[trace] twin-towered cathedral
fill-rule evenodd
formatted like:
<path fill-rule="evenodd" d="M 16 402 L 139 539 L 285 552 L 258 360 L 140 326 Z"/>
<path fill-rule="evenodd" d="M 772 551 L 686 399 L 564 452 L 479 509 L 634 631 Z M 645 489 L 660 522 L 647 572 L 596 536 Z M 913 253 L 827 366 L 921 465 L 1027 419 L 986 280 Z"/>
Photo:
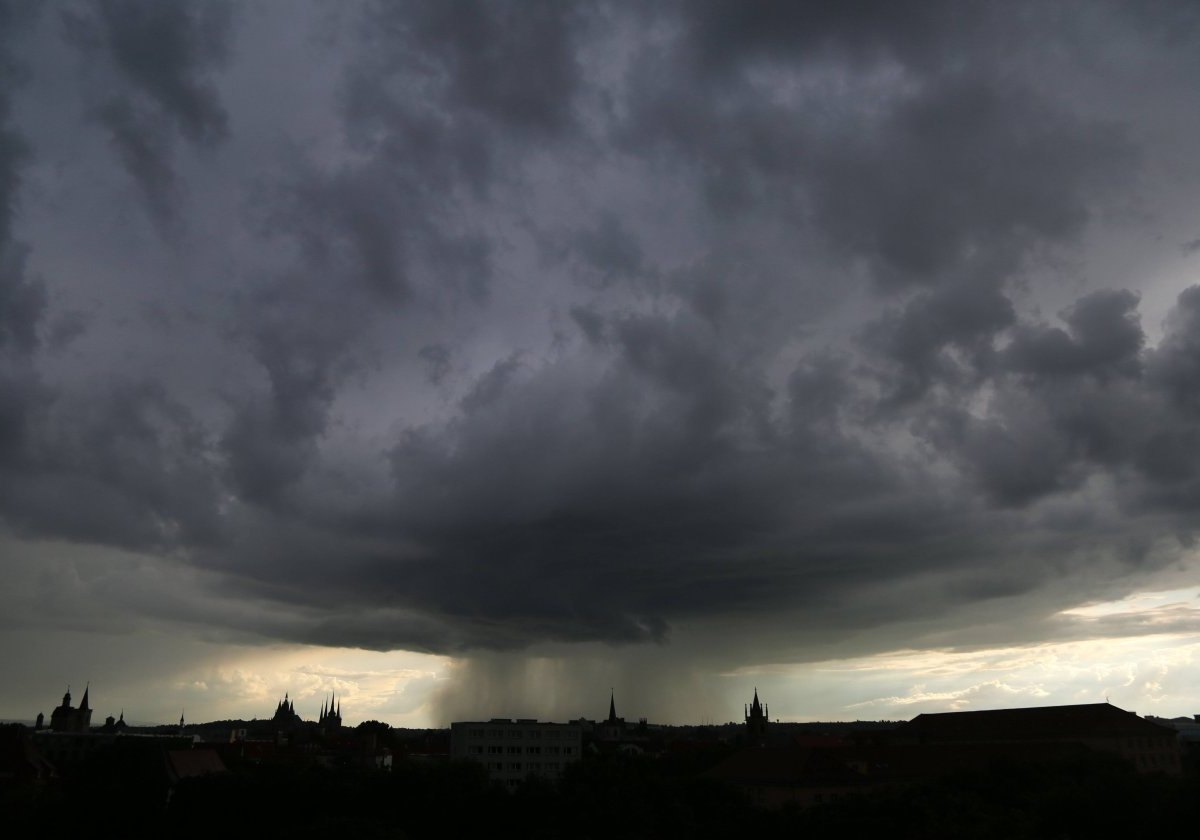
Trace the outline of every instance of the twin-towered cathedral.
<path fill-rule="evenodd" d="M 90 686 L 87 686 L 78 708 L 72 706 L 72 698 L 69 686 L 63 697 L 61 704 L 53 709 L 48 727 L 52 732 L 71 733 L 87 733 L 91 731 L 92 710 L 89 702 Z M 329 731 L 340 729 L 342 725 L 342 717 L 340 713 L 340 700 L 332 693 L 322 704 L 318 725 L 322 729 Z M 287 694 L 278 704 L 271 720 L 282 728 L 291 728 L 302 726 L 305 722 L 295 710 L 294 703 Z M 109 715 L 102 732 L 121 732 L 127 728 L 122 710 L 119 721 Z M 46 729 L 44 714 L 38 713 L 36 723 L 36 730 Z M 182 731 L 184 720 L 181 714 L 179 725 Z"/>
<path fill-rule="evenodd" d="M 284 697 L 277 705 L 272 721 L 282 728 L 293 728 L 303 725 L 304 721 L 295 710 L 293 703 L 286 692 Z M 342 718 L 340 712 L 340 701 L 336 697 L 334 693 L 327 700 L 323 701 L 318 726 L 326 730 L 335 730 L 342 727 Z"/>
<path fill-rule="evenodd" d="M 52 711 L 49 729 L 55 732 L 90 732 L 92 710 L 89 704 L 90 685 L 85 691 L 78 708 L 72 707 L 69 687 L 63 697 L 62 703 Z M 761 704 L 755 687 L 752 703 L 745 707 L 745 720 L 747 735 L 752 744 L 765 744 L 769 717 L 768 706 Z M 286 692 L 284 697 L 278 703 L 271 721 L 283 728 L 293 728 L 305 724 Z M 342 725 L 340 702 L 334 693 L 322 703 L 318 726 L 326 731 L 340 729 Z M 609 717 L 598 725 L 598 735 L 615 741 L 626 733 L 625 719 L 616 716 L 615 695 L 610 695 Z M 109 717 L 106 723 L 108 729 L 125 729 L 123 711 L 119 722 Z M 44 716 L 38 713 L 37 729 L 43 728 Z M 180 726 L 184 723 L 181 715 Z"/>

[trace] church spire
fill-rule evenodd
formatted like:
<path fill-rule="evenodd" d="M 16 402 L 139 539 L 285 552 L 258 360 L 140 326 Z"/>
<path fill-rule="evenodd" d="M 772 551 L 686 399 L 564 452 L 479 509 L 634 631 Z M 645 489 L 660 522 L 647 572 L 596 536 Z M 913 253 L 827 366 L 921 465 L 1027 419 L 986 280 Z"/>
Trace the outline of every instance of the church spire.
<path fill-rule="evenodd" d="M 610 689 L 610 701 L 609 722 L 616 722 L 615 699 L 615 690 Z"/>
<path fill-rule="evenodd" d="M 90 682 L 85 688 L 85 692 L 82 698 L 80 707 L 80 711 L 85 711 L 89 709 L 89 698 Z"/>
<path fill-rule="evenodd" d="M 748 708 L 745 720 L 747 728 L 747 733 L 752 744 L 761 745 L 765 744 L 768 719 L 765 708 L 761 703 L 755 687 L 752 701 Z"/>

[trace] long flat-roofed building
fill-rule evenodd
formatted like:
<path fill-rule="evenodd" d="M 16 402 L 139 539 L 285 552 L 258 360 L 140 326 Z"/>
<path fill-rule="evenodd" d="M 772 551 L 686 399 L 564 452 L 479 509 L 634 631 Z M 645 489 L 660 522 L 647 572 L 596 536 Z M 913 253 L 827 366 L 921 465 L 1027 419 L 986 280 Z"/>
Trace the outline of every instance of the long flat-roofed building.
<path fill-rule="evenodd" d="M 894 741 L 927 745 L 966 744 L 976 745 L 1003 744 L 1076 743 L 1093 750 L 1114 753 L 1131 763 L 1141 773 L 1181 774 L 1180 749 L 1176 730 L 1139 718 L 1135 713 L 1104 703 L 1092 704 L 923 714 L 894 730 Z"/>
<path fill-rule="evenodd" d="M 531 719 L 493 719 L 486 722 L 455 722 L 451 724 L 451 758 L 468 759 L 484 764 L 491 779 L 500 781 L 513 788 L 527 777 L 532 776 L 555 780 L 560 778 L 566 766 L 581 759 L 582 731 L 579 725 L 542 722 Z"/>

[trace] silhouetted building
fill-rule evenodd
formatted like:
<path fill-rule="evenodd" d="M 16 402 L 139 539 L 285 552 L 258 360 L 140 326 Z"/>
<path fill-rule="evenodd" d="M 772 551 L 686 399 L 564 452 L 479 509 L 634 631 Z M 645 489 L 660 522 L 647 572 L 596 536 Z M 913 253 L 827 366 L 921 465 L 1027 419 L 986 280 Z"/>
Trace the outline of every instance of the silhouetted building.
<path fill-rule="evenodd" d="M 342 725 L 342 718 L 340 714 L 340 701 L 336 701 L 335 696 L 331 694 L 331 696 L 327 703 L 323 702 L 322 710 L 318 722 L 319 726 L 327 732 L 339 730 Z"/>
<path fill-rule="evenodd" d="M 272 722 L 277 728 L 288 729 L 299 727 L 303 724 L 303 721 L 295 711 L 294 706 L 294 702 L 290 701 L 287 693 L 285 693 L 285 697 L 279 702 L 272 718 Z"/>
<path fill-rule="evenodd" d="M 1093 750 L 1113 753 L 1127 760 L 1140 772 L 1158 772 L 1174 775 L 1181 774 L 1180 750 L 1177 733 L 1173 729 L 1142 719 L 1134 713 L 1105 703 L 1093 704 L 928 714 L 923 714 L 894 730 L 894 741 L 899 744 L 944 745 L 1078 744 Z"/>
<path fill-rule="evenodd" d="M 594 737 L 600 741 L 619 741 L 624 739 L 626 732 L 626 724 L 624 718 L 618 717 L 615 708 L 615 691 L 610 696 L 610 707 L 608 717 L 594 727 Z"/>
<path fill-rule="evenodd" d="M 55 732 L 85 733 L 89 731 L 92 711 L 89 705 L 89 687 L 85 691 L 79 707 L 75 708 L 71 706 L 71 696 L 69 688 L 63 697 L 62 703 L 52 711 L 50 729 Z"/>
<path fill-rule="evenodd" d="M 216 749 L 178 749 L 165 751 L 165 769 L 168 781 L 173 786 L 184 779 L 228 772 Z"/>
<path fill-rule="evenodd" d="M 765 745 L 767 736 L 767 726 L 769 718 L 766 706 L 761 705 L 755 688 L 752 702 L 746 710 L 745 719 L 748 742 L 752 745 Z"/>
<path fill-rule="evenodd" d="M 18 724 L 0 725 L 0 793 L 11 787 L 42 783 L 54 777 L 56 770 L 35 745 L 33 739 L 24 726 Z"/>
<path fill-rule="evenodd" d="M 104 726 L 100 729 L 102 733 L 119 733 L 128 730 L 128 725 L 124 720 L 122 709 L 119 719 L 114 719 L 111 715 L 106 718 Z"/>
<path fill-rule="evenodd" d="M 525 777 L 534 776 L 554 780 L 561 776 L 566 766 L 580 759 L 582 739 L 581 728 L 574 724 L 540 723 L 532 719 L 493 719 L 487 722 L 456 722 L 451 724 L 451 758 L 476 761 L 485 765 L 491 779 L 503 782 L 508 787 L 516 787 Z"/>

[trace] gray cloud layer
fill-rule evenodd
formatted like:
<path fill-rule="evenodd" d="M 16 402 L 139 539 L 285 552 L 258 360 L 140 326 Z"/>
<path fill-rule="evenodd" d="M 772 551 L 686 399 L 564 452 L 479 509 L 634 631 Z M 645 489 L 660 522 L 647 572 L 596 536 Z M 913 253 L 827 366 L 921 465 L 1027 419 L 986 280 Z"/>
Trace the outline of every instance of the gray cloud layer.
<path fill-rule="evenodd" d="M 1022 636 L 991 613 L 1034 622 L 1074 599 L 1119 591 L 1183 557 L 1194 539 L 1200 471 L 1200 287 L 1183 288 L 1161 333 L 1144 329 L 1139 309 L 1150 278 L 1091 276 L 1078 268 L 1107 238 L 1143 251 L 1146 265 L 1192 259 L 1183 238 L 1150 246 L 1147 231 L 1198 224 L 1154 215 L 1195 191 L 1197 169 L 1159 172 L 1176 113 L 1195 108 L 1196 15 L 1186 3 L 1146 15 L 1121 7 L 857 4 L 368 3 L 343 11 L 128 2 L 68 4 L 7 32 L 13 49 L 0 80 L 0 514 L 10 535 L 134 549 L 213 581 L 194 609 L 233 631 L 306 642 L 454 652 L 556 642 L 666 642 L 681 627 L 738 627 L 711 649 L 721 658 L 803 657 L 834 644 L 886 647 L 885 624 L 935 636 L 983 622 L 996 638 Z M 81 68 L 62 104 L 37 99 L 66 55 Z M 1116 77 L 1173 78 L 1181 83 L 1130 97 Z M 121 166 L 150 225 L 145 231 L 122 181 L 94 173 Z M 116 221 L 85 212 L 112 204 Z"/>

